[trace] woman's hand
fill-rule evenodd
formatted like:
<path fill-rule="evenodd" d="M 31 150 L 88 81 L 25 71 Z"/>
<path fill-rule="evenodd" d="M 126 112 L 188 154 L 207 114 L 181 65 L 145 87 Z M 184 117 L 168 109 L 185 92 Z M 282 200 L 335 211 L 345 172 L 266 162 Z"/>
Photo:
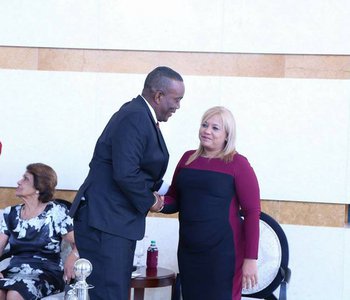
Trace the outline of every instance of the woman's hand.
<path fill-rule="evenodd" d="M 164 196 L 159 195 L 158 193 L 154 192 L 155 202 L 151 208 L 150 209 L 151 212 L 159 212 L 163 209 L 164 205 Z"/>
<path fill-rule="evenodd" d="M 0 279 L 4 278 L 3 274 L 0 272 Z"/>
<path fill-rule="evenodd" d="M 67 257 L 64 264 L 64 276 L 63 278 L 66 283 L 68 283 L 73 279 L 75 278 L 74 267 L 74 265 L 76 261 L 79 257 L 79 253 L 76 247 L 74 239 L 74 232 L 72 231 L 65 234 L 67 235 L 62 236 L 63 239 L 71 245 L 72 250 Z"/>
<path fill-rule="evenodd" d="M 72 250 L 67 257 L 64 266 L 64 280 L 67 284 L 70 283 L 71 280 L 75 278 L 74 265 L 76 261 L 79 257 L 79 255 L 76 248 Z"/>
<path fill-rule="evenodd" d="M 254 259 L 244 259 L 242 270 L 243 275 L 242 280 L 242 287 L 247 289 L 252 288 L 258 283 L 258 282 L 257 261 Z"/>

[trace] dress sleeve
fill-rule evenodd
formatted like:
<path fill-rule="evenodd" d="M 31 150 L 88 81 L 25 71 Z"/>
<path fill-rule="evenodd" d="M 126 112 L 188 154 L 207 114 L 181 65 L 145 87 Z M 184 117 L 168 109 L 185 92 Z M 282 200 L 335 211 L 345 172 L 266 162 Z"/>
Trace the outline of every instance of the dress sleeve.
<path fill-rule="evenodd" d="M 10 234 L 8 227 L 8 219 L 11 208 L 12 207 L 6 207 L 3 211 L 3 217 L 0 222 L 0 233 L 6 234 L 8 237 Z"/>
<path fill-rule="evenodd" d="M 261 209 L 260 202 L 260 192 L 257 178 L 253 169 L 246 158 L 242 156 L 238 156 L 236 161 L 235 174 L 235 182 L 237 195 L 240 208 L 244 218 L 243 232 L 245 243 L 245 258 L 257 259 L 258 255 L 259 237 L 259 222 Z"/>
<path fill-rule="evenodd" d="M 55 204 L 53 210 L 53 221 L 55 229 L 60 235 L 64 235 L 71 231 L 73 231 L 73 219 L 68 215 L 69 211 L 66 206 L 58 204 Z"/>
<path fill-rule="evenodd" d="M 170 214 L 175 213 L 179 211 L 178 198 L 177 199 L 176 180 L 178 174 L 179 174 L 180 170 L 188 159 L 188 152 L 186 152 L 181 158 L 176 167 L 173 176 L 171 184 L 166 194 L 165 193 L 164 203 L 164 207 L 161 212 L 166 214 Z"/>

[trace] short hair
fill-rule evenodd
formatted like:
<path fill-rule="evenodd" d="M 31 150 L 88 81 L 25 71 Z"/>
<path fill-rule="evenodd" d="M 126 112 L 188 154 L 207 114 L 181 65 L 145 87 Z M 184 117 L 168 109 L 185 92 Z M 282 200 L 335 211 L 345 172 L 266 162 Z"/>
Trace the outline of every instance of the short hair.
<path fill-rule="evenodd" d="M 144 83 L 144 90 L 149 90 L 150 92 L 154 92 L 158 90 L 162 90 L 165 92 L 166 90 L 169 86 L 169 81 L 172 80 L 184 82 L 182 77 L 179 73 L 168 67 L 164 66 L 159 66 L 150 72 L 147 76 Z"/>
<path fill-rule="evenodd" d="M 57 183 L 57 175 L 55 171 L 49 166 L 42 163 L 31 163 L 26 168 L 29 173 L 33 175 L 34 179 L 34 188 L 39 191 L 39 200 L 43 203 L 50 202 L 53 198 L 54 194 Z"/>
<path fill-rule="evenodd" d="M 210 118 L 217 115 L 221 117 L 223 124 L 224 129 L 227 135 L 226 140 L 225 146 L 220 153 L 219 158 L 227 162 L 232 161 L 233 157 L 236 152 L 235 146 L 236 138 L 236 126 L 234 116 L 230 110 L 222 106 L 216 106 L 207 110 L 203 115 L 201 121 L 201 125 L 205 122 Z M 204 153 L 204 147 L 200 144 L 198 148 L 189 158 L 186 163 L 187 166 L 189 164 Z"/>

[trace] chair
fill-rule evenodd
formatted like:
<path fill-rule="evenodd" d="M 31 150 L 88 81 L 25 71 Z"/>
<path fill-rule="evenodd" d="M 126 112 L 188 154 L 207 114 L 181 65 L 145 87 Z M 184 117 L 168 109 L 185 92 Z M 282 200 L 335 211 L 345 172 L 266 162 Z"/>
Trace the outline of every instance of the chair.
<path fill-rule="evenodd" d="M 6 247 L 3 254 L 0 258 L 0 271 L 6 268 L 12 255 L 9 249 L 9 247 Z M 70 253 L 71 249 L 70 245 L 64 241 L 62 241 L 61 246 L 61 257 L 63 261 L 64 262 L 69 253 Z M 46 297 L 42 298 L 42 300 L 63 300 L 64 298 L 64 292 L 63 292 L 55 294 L 51 295 L 50 295 Z M 67 209 L 69 210 L 71 206 L 71 202 L 68 201 L 63 199 L 56 199 L 53 201 L 66 205 Z M 0 222 L 2 219 L 2 210 L 0 210 Z"/>
<path fill-rule="evenodd" d="M 289 283 L 291 275 L 291 271 L 288 266 L 289 260 L 289 250 L 287 238 L 282 228 L 277 221 L 267 214 L 261 211 L 260 220 L 260 237 L 258 259 L 258 277 L 259 281 L 257 286 L 251 289 L 242 289 L 242 297 L 270 300 L 287 300 L 287 284 Z M 172 300 L 181 300 L 181 286 L 179 273 L 177 275 L 175 289 Z M 279 299 L 273 293 L 279 288 Z"/>
<path fill-rule="evenodd" d="M 62 199 L 58 198 L 55 198 L 54 201 L 65 205 L 67 208 L 69 210 L 72 204 L 72 203 L 67 200 Z"/>
<path fill-rule="evenodd" d="M 261 211 L 260 220 L 260 238 L 258 260 L 258 285 L 251 289 L 242 289 L 242 297 L 270 300 L 287 300 L 287 284 L 289 283 L 291 275 L 291 271 L 288 266 L 289 260 L 289 250 L 287 238 L 282 228 L 277 221 L 267 214 Z M 278 299 L 273 293 L 280 287 Z"/>

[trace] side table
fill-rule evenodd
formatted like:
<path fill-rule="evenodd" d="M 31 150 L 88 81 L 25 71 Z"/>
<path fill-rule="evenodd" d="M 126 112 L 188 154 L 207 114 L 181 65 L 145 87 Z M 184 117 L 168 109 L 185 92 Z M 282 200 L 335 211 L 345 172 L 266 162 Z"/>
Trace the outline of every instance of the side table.
<path fill-rule="evenodd" d="M 175 287 L 176 276 L 174 272 L 168 269 L 160 267 L 153 269 L 149 269 L 145 267 L 142 267 L 136 271 L 141 274 L 131 279 L 131 288 L 134 288 L 134 300 L 144 300 L 144 288 L 153 288 L 171 286 L 172 288 L 171 293 L 171 297 L 173 295 Z"/>

